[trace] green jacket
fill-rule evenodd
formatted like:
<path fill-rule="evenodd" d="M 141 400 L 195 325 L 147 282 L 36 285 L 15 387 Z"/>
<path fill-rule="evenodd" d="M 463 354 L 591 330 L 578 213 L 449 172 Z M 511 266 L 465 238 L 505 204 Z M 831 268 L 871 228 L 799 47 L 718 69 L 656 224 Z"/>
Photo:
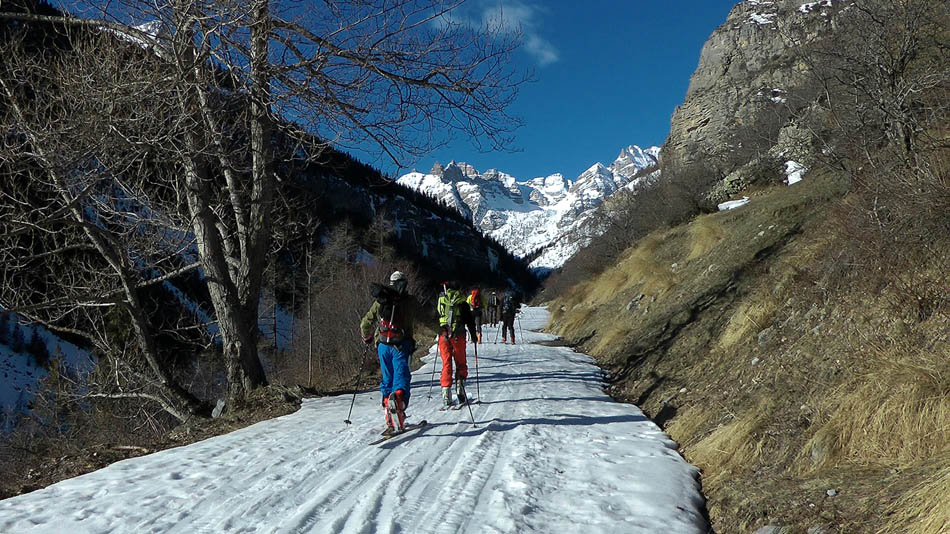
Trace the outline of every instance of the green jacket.
<path fill-rule="evenodd" d="M 440 323 L 440 327 L 446 328 L 454 335 L 463 334 L 467 326 L 474 340 L 476 337 L 476 328 L 474 318 L 470 306 L 463 295 L 457 289 L 448 289 L 445 294 L 439 297 L 438 304 L 438 310 Z"/>
<path fill-rule="evenodd" d="M 398 305 L 402 306 L 404 338 L 406 340 L 411 340 L 415 344 L 413 326 L 416 318 L 420 316 L 420 306 L 414 296 L 406 294 Z M 375 343 L 379 345 L 379 334 L 378 330 L 380 302 L 374 301 L 370 308 L 362 318 L 360 326 L 361 337 L 366 338 L 373 334 Z"/>

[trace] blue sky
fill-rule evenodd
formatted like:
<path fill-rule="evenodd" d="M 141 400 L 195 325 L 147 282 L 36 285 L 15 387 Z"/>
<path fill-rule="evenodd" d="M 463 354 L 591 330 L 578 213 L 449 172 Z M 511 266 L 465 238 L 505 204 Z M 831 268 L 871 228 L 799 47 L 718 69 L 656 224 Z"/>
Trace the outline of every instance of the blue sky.
<path fill-rule="evenodd" d="M 534 67 L 536 81 L 523 86 L 511 113 L 523 119 L 525 125 L 515 133 L 518 152 L 479 153 L 468 140 L 458 140 L 411 165 L 421 171 L 428 171 L 436 159 L 444 164 L 453 159 L 470 163 L 480 171 L 496 168 L 523 180 L 559 172 L 572 179 L 596 162 L 612 163 L 621 148 L 633 143 L 644 147 L 663 144 L 669 130 L 669 122 L 675 107 L 683 101 L 690 77 L 697 66 L 702 45 L 716 27 L 723 23 L 735 0 L 548 0 L 543 2 L 502 0 L 470 0 L 469 8 L 492 9 L 502 5 L 521 19 L 525 45 L 515 58 L 524 67 Z M 398 170 L 357 152 L 357 157 L 380 167 L 388 174 Z"/>

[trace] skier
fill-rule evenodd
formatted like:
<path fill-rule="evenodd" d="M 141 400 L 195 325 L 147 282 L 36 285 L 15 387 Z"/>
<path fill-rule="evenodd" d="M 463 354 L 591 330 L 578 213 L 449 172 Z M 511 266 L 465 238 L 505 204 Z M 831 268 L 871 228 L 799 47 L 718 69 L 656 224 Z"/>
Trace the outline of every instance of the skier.
<path fill-rule="evenodd" d="M 480 289 L 477 287 L 472 290 L 470 295 L 467 300 L 472 312 L 476 328 L 477 336 L 477 343 L 482 343 L 482 326 L 483 304 L 481 296 Z"/>
<path fill-rule="evenodd" d="M 489 322 L 492 327 L 496 327 L 498 322 L 499 312 L 498 306 L 499 302 L 499 299 L 495 291 L 492 291 L 489 296 L 487 300 L 487 304 L 488 318 Z"/>
<path fill-rule="evenodd" d="M 507 343 L 508 336 L 506 334 L 510 332 L 511 343 L 514 344 L 515 342 L 514 326 L 515 316 L 519 311 L 520 305 L 520 299 L 516 293 L 512 290 L 507 290 L 502 299 L 501 313 L 502 327 L 502 342 Z"/>
<path fill-rule="evenodd" d="M 386 429 L 383 434 L 392 434 L 397 426 L 401 432 L 405 426 L 405 410 L 409 405 L 411 376 L 409 362 L 416 345 L 413 335 L 413 324 L 415 317 L 419 315 L 419 305 L 415 298 L 407 292 L 408 280 L 404 273 L 395 270 L 390 277 L 390 286 L 372 284 L 372 295 L 376 299 L 368 311 L 362 318 L 360 328 L 364 343 L 369 345 L 375 342 L 381 371 L 380 391 L 382 395 L 382 405 L 385 411 Z"/>
<path fill-rule="evenodd" d="M 457 282 L 444 282 L 443 287 L 444 293 L 438 300 L 438 310 L 440 321 L 439 349 L 443 364 L 440 379 L 440 384 L 442 388 L 443 409 L 452 406 L 453 360 L 455 364 L 455 375 L 457 382 L 457 395 L 460 406 L 467 401 L 464 385 L 468 373 L 466 357 L 465 327 L 470 331 L 472 343 L 477 341 L 477 335 L 473 316 L 470 307 L 465 298 L 459 291 Z"/>

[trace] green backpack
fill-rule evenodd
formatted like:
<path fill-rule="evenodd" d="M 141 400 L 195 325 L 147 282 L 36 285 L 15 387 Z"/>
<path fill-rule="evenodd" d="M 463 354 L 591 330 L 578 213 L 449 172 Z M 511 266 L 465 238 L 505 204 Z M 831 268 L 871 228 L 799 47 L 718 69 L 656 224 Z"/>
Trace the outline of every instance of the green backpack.
<path fill-rule="evenodd" d="M 465 299 L 457 289 L 447 289 L 445 293 L 439 298 L 438 305 L 438 310 L 440 321 L 440 326 L 449 326 L 450 332 L 455 332 L 459 325 L 461 320 L 461 315 L 460 306 L 465 303 Z"/>

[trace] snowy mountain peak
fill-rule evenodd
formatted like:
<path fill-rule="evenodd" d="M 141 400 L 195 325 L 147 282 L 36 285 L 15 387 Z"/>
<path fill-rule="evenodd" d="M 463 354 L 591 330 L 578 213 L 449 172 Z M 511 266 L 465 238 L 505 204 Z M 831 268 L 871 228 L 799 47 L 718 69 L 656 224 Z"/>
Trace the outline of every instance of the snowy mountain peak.
<path fill-rule="evenodd" d="M 658 164 L 659 147 L 652 147 L 647 149 L 643 149 L 635 144 L 622 149 L 616 160 L 611 164 L 610 169 L 615 173 L 630 179 L 643 169 L 654 167 Z"/>
<path fill-rule="evenodd" d="M 515 254 L 523 256 L 543 248 L 545 252 L 532 263 L 533 267 L 558 267 L 583 245 L 574 235 L 585 223 L 587 217 L 611 195 L 625 187 L 632 190 L 633 178 L 643 170 L 657 167 L 659 148 L 655 146 L 645 150 L 634 144 L 622 149 L 619 156 L 609 167 L 597 161 L 574 180 L 567 179 L 560 172 L 523 181 L 494 168 L 480 174 L 472 165 L 452 160 L 444 167 L 436 161 L 428 175 L 414 172 L 398 178 L 399 183 L 427 194 L 455 207 L 484 233 L 491 236 Z M 659 177 L 653 174 L 637 183 L 651 182 Z"/>
<path fill-rule="evenodd" d="M 455 162 L 453 159 L 449 164 L 445 166 L 442 173 L 442 177 L 447 180 L 454 181 L 461 181 L 480 177 L 479 173 L 473 166 L 463 162 Z"/>

